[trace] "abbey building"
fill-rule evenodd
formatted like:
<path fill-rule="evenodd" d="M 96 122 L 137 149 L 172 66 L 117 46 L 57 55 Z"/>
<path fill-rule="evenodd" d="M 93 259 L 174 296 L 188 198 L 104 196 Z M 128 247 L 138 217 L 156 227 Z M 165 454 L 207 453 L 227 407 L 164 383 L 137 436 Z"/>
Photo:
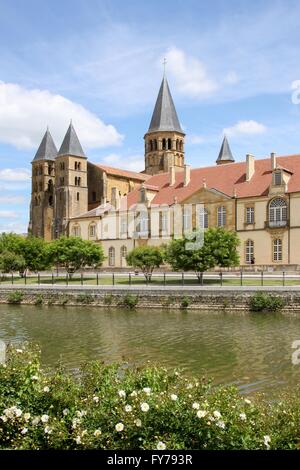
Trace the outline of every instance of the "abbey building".
<path fill-rule="evenodd" d="M 133 248 L 141 244 L 161 245 L 175 236 L 179 236 L 194 229 L 220 226 L 237 231 L 241 242 L 240 249 L 241 265 L 255 264 L 265 268 L 299 267 L 300 263 L 300 155 L 278 156 L 274 153 L 264 159 L 257 159 L 248 153 L 244 162 L 235 162 L 228 141 L 225 136 L 215 166 L 192 168 L 185 161 L 185 135 L 181 127 L 167 81 L 164 76 L 159 92 L 149 128 L 144 137 L 145 145 L 145 169 L 141 173 L 123 170 L 89 162 L 71 123 L 58 151 L 48 129 L 32 162 L 32 193 L 29 230 L 32 234 L 50 240 L 63 234 L 76 236 L 102 243 L 106 257 L 105 266 L 112 268 L 126 267 L 126 254 Z"/>

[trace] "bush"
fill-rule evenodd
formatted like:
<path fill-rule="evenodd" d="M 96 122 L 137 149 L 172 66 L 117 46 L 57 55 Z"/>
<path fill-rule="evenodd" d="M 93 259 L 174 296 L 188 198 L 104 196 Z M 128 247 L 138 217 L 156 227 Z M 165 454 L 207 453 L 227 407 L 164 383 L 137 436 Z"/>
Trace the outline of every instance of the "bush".
<path fill-rule="evenodd" d="M 267 293 L 263 292 L 257 292 L 257 293 L 253 295 L 250 299 L 250 310 L 255 311 L 276 311 L 281 310 L 284 306 L 284 301 L 282 297 L 276 297 Z"/>
<path fill-rule="evenodd" d="M 235 387 L 212 387 L 206 379 L 187 378 L 179 371 L 168 371 L 164 368 L 150 365 L 133 368 L 116 364 L 108 365 L 98 362 L 89 363 L 75 377 L 60 368 L 52 371 L 40 369 L 39 351 L 26 348 L 16 349 L 9 347 L 7 355 L 7 364 L 0 366 L 0 449 L 65 449 L 101 449 L 105 450 L 176 449 L 190 450 L 199 449 L 215 450 L 246 449 L 297 449 L 299 445 L 300 410 L 300 399 L 297 390 L 269 403 L 260 395 L 250 400 L 240 395 Z"/>
<path fill-rule="evenodd" d="M 137 296 L 130 294 L 126 294 L 123 298 L 121 302 L 121 304 L 123 307 L 127 307 L 127 308 L 131 309 L 135 308 L 138 302 L 138 296 Z"/>
<path fill-rule="evenodd" d="M 42 305 L 44 300 L 44 298 L 42 294 L 38 294 L 35 299 L 34 304 L 37 305 Z"/>
<path fill-rule="evenodd" d="M 181 308 L 185 309 L 186 308 L 190 305 L 190 299 L 188 297 L 184 296 L 181 301 Z"/>
<path fill-rule="evenodd" d="M 79 303 L 85 304 L 89 304 L 93 302 L 93 296 L 89 294 L 80 294 L 76 297 L 76 301 Z"/>
<path fill-rule="evenodd" d="M 23 293 L 19 291 L 13 291 L 15 292 L 11 292 L 8 297 L 8 303 L 13 304 L 20 304 L 22 302 L 23 298 Z"/>
<path fill-rule="evenodd" d="M 111 294 L 106 294 L 104 297 L 104 304 L 110 306 L 112 304 L 113 300 L 113 295 Z"/>

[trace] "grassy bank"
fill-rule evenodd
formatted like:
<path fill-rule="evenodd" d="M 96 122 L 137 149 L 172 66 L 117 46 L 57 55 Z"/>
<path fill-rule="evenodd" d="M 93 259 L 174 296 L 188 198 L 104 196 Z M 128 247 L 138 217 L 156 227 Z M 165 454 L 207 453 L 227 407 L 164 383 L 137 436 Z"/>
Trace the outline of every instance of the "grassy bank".
<path fill-rule="evenodd" d="M 59 368 L 54 371 L 41 370 L 38 351 L 24 347 L 20 349 L 9 349 L 7 363 L 0 366 L 0 448 L 5 449 L 291 449 L 298 449 L 300 441 L 300 406 L 299 389 L 285 394 L 280 401 L 269 403 L 262 395 L 250 400 L 240 395 L 235 387 L 223 387 L 213 388 L 206 380 L 198 378 L 187 379 L 180 372 L 149 365 L 136 369 L 124 365 L 104 365 L 98 362 L 89 363 L 74 376 Z"/>

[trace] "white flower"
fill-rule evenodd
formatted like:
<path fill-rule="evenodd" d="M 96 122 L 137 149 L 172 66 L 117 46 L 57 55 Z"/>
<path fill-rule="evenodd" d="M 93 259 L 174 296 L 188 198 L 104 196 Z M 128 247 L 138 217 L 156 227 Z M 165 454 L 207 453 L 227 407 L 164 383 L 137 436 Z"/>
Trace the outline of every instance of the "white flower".
<path fill-rule="evenodd" d="M 193 385 L 190 383 L 189 383 L 186 388 L 189 389 L 193 388 Z"/>
<path fill-rule="evenodd" d="M 137 427 L 141 427 L 142 425 L 142 423 L 140 419 L 136 419 L 134 422 Z"/>
<path fill-rule="evenodd" d="M 251 404 L 251 400 L 246 398 L 244 400 L 246 404 Z"/>
<path fill-rule="evenodd" d="M 50 390 L 51 389 L 47 386 L 45 386 L 43 390 L 44 392 L 48 393 Z"/>
<path fill-rule="evenodd" d="M 147 387 L 143 388 L 143 390 L 146 395 L 150 395 L 151 393 L 151 388 L 150 387 Z"/>
<path fill-rule="evenodd" d="M 175 394 L 171 394 L 170 398 L 171 398 L 172 401 L 176 401 L 178 398 L 179 397 Z"/>
<path fill-rule="evenodd" d="M 47 423 L 49 419 L 49 416 L 45 414 L 46 415 L 42 415 L 41 417 L 41 421 L 44 423 Z"/>
<path fill-rule="evenodd" d="M 97 403 L 99 402 L 99 397 L 98 396 L 94 396 L 93 399 L 94 402 Z"/>
<path fill-rule="evenodd" d="M 192 406 L 193 409 L 197 409 L 197 411 L 200 407 L 200 404 L 196 402 L 194 402 Z"/>
<path fill-rule="evenodd" d="M 119 390 L 118 393 L 119 397 L 124 398 L 126 397 L 126 392 L 123 390 Z"/>
<path fill-rule="evenodd" d="M 7 417 L 6 416 L 2 416 L 0 417 L 3 422 L 7 422 Z"/>
<path fill-rule="evenodd" d="M 63 415 L 66 416 L 69 414 L 69 410 L 67 408 L 63 410 Z"/>
<path fill-rule="evenodd" d="M 36 375 L 34 375 L 30 378 L 32 378 L 32 380 L 36 381 L 40 378 Z"/>
<path fill-rule="evenodd" d="M 21 431 L 21 434 L 24 435 L 28 432 L 28 428 L 24 427 Z"/>
<path fill-rule="evenodd" d="M 116 424 L 115 428 L 117 432 L 122 432 L 124 429 L 124 424 L 120 422 L 121 423 Z"/>
<path fill-rule="evenodd" d="M 101 430 L 97 429 L 96 431 L 95 429 L 94 435 L 95 437 L 99 437 L 101 434 Z"/>
<path fill-rule="evenodd" d="M 240 415 L 239 415 L 241 420 L 244 421 L 247 419 L 246 414 L 244 413 L 240 413 Z"/>
<path fill-rule="evenodd" d="M 130 405 L 126 405 L 125 408 L 126 413 L 127 412 L 131 412 L 132 410 L 132 406 Z"/>
<path fill-rule="evenodd" d="M 81 437 L 79 436 L 78 435 L 75 439 L 76 444 L 80 444 L 81 442 Z"/>
<path fill-rule="evenodd" d="M 25 421 L 29 421 L 30 417 L 31 417 L 30 412 L 29 414 L 28 412 L 24 414 L 24 417 Z"/>
<path fill-rule="evenodd" d="M 166 448 L 165 442 L 164 444 L 162 441 L 159 441 L 157 444 L 157 450 L 165 450 Z"/>
<path fill-rule="evenodd" d="M 264 445 L 268 448 L 266 449 L 270 449 L 270 445 L 268 444 L 272 441 L 271 440 L 270 436 L 266 435 L 264 437 L 263 435 Z"/>
<path fill-rule="evenodd" d="M 136 397 L 137 396 L 137 392 L 136 391 L 132 391 L 130 395 L 132 397 Z"/>
<path fill-rule="evenodd" d="M 197 410 L 197 417 L 199 418 L 203 418 L 207 415 L 207 411 L 203 410 L 199 410 L 198 412 Z"/>
<path fill-rule="evenodd" d="M 221 417 L 221 413 L 218 411 L 214 411 L 213 414 L 214 417 L 218 419 Z"/>
<path fill-rule="evenodd" d="M 19 353 L 23 353 L 23 350 L 21 349 L 16 349 L 16 352 Z"/>
<path fill-rule="evenodd" d="M 141 405 L 141 410 L 144 412 L 148 412 L 150 407 L 149 406 L 146 402 L 143 402 Z"/>
<path fill-rule="evenodd" d="M 216 425 L 217 426 L 221 428 L 222 429 L 226 428 L 225 427 L 225 425 L 224 421 L 221 420 L 217 422 Z"/>
<path fill-rule="evenodd" d="M 47 425 L 44 429 L 44 433 L 47 434 L 51 434 L 52 433 L 52 429 L 48 426 Z"/>
<path fill-rule="evenodd" d="M 32 425 L 36 426 L 37 425 L 39 424 L 40 418 L 39 417 L 35 417 L 32 421 Z"/>

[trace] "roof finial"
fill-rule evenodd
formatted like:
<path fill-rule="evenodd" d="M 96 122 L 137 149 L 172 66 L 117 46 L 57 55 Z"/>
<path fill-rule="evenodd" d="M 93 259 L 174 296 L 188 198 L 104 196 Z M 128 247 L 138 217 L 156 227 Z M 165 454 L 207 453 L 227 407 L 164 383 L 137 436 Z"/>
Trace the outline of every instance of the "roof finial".
<path fill-rule="evenodd" d="M 166 72 L 166 67 L 167 61 L 165 57 L 163 61 L 164 73 L 163 74 L 165 78 Z"/>

